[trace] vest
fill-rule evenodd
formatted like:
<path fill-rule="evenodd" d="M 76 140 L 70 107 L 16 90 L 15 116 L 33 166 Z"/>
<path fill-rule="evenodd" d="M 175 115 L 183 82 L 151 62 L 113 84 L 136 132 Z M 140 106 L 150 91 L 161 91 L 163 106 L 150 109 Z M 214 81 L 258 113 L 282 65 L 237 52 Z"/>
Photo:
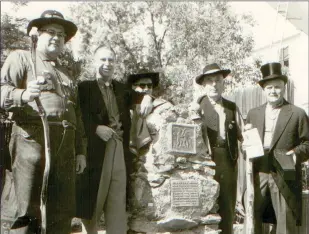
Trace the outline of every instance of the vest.
<path fill-rule="evenodd" d="M 226 141 L 225 145 L 229 152 L 231 160 L 237 160 L 237 132 L 236 117 L 235 119 L 236 113 L 236 104 L 223 98 L 222 99 L 222 104 L 226 115 L 225 128 L 225 137 Z M 207 97 L 207 95 L 201 99 L 200 104 L 202 110 L 203 110 L 204 114 L 203 119 L 204 117 L 204 126 L 208 136 L 211 149 L 215 146 L 219 138 L 219 116 Z"/>

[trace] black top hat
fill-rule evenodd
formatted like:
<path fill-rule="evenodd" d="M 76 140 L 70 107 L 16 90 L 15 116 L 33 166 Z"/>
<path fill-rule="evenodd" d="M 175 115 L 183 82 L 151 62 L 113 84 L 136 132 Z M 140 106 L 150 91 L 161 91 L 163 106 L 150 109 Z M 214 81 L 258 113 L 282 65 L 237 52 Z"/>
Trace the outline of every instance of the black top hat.
<path fill-rule="evenodd" d="M 206 65 L 203 70 L 203 74 L 200 75 L 195 78 L 195 80 L 197 84 L 201 84 L 202 82 L 202 78 L 206 77 L 212 74 L 222 73 L 224 79 L 231 71 L 228 69 L 221 69 L 217 63 L 211 63 L 213 64 Z"/>
<path fill-rule="evenodd" d="M 149 72 L 148 70 L 142 69 L 144 70 L 140 70 L 139 73 L 129 75 L 128 78 L 128 82 L 129 84 L 133 84 L 134 83 L 140 79 L 145 78 L 149 78 L 153 81 L 152 82 L 154 88 L 158 86 L 159 82 L 159 73 L 157 72 Z"/>
<path fill-rule="evenodd" d="M 269 63 L 262 65 L 260 69 L 263 77 L 262 80 L 258 81 L 259 85 L 263 87 L 263 84 L 267 81 L 277 79 L 282 79 L 286 84 L 288 79 L 286 75 L 282 75 L 281 66 L 281 64 L 277 62 L 272 62 L 274 63 Z"/>
<path fill-rule="evenodd" d="M 27 32 L 28 36 L 30 32 L 32 28 L 32 27 L 36 27 L 39 29 L 44 26 L 50 24 L 58 24 L 64 27 L 65 32 L 67 35 L 65 39 L 65 43 L 66 42 L 72 38 L 75 34 L 77 30 L 77 26 L 72 22 L 64 19 L 63 15 L 59 12 L 54 10 L 45 10 L 41 15 L 41 17 L 30 21 L 27 27 Z"/>

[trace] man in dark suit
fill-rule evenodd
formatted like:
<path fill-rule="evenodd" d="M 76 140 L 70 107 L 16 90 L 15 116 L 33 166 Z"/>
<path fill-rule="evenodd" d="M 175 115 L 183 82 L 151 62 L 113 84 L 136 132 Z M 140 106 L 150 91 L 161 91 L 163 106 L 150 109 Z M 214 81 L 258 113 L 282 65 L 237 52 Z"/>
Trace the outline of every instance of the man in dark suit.
<path fill-rule="evenodd" d="M 220 192 L 218 200 L 219 208 L 219 213 L 222 219 L 218 226 L 224 234 L 233 234 L 233 224 L 235 211 L 237 179 L 238 140 L 242 141 L 240 126 L 242 122 L 238 109 L 234 103 L 223 98 L 221 95 L 224 89 L 223 79 L 230 73 L 230 70 L 223 70 L 215 63 L 207 65 L 202 72 L 204 73 L 196 77 L 196 82 L 204 87 L 204 91 L 206 95 L 199 100 L 204 125 L 203 130 L 205 144 L 209 139 L 209 143 L 212 157 L 216 165 L 216 171 L 215 178 L 218 182 L 220 186 Z"/>
<path fill-rule="evenodd" d="M 309 124 L 305 111 L 287 102 L 283 97 L 288 76 L 282 75 L 280 63 L 267 63 L 260 68 L 264 78 L 258 82 L 263 89 L 267 99 L 267 103 L 249 111 L 247 118 L 247 123 L 246 128 L 257 128 L 264 147 L 264 156 L 253 159 L 254 187 L 254 227 L 255 233 L 262 233 L 262 221 L 265 214 L 265 210 L 272 206 L 275 212 L 275 218 L 277 221 L 277 227 L 276 234 L 293 234 L 298 233 L 296 225 L 300 225 L 301 219 L 301 198 L 302 189 L 301 182 L 301 163 L 308 159 L 309 155 Z M 274 150 L 284 150 L 285 154 L 283 157 L 292 157 L 295 165 L 296 173 L 295 180 L 286 180 L 280 173 L 278 167 L 275 167 Z"/>
<path fill-rule="evenodd" d="M 84 173 L 79 176 L 77 183 L 77 217 L 81 217 L 88 234 L 97 233 L 97 223 L 102 213 L 104 213 L 107 234 L 122 234 L 127 233 L 126 210 L 126 168 L 125 164 L 126 158 L 130 159 L 129 155 L 130 115 L 129 108 L 133 102 L 142 100 L 141 105 L 141 115 L 146 115 L 152 110 L 152 98 L 148 95 L 144 95 L 140 93 L 136 93 L 124 84 L 120 83 L 113 79 L 115 59 L 115 54 L 112 49 L 100 46 L 95 50 L 94 57 L 94 66 L 96 70 L 95 80 L 85 80 L 79 84 L 80 105 L 86 133 L 88 141 L 87 160 L 87 167 Z"/>

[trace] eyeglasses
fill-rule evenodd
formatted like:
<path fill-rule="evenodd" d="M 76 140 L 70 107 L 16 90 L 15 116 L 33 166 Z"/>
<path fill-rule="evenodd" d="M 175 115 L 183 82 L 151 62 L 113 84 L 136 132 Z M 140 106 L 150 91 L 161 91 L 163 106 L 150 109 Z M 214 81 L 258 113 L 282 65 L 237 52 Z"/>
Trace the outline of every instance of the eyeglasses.
<path fill-rule="evenodd" d="M 141 87 L 139 88 L 145 89 L 146 87 L 146 86 L 150 89 L 154 88 L 153 87 L 153 84 L 151 83 L 138 83 L 140 84 L 136 84 L 134 85 Z"/>
<path fill-rule="evenodd" d="M 39 31 L 48 33 L 50 36 L 55 37 L 57 34 L 57 37 L 61 38 L 65 38 L 67 36 L 66 34 L 61 32 L 57 32 L 53 30 L 49 29 L 43 29 L 39 30 Z"/>

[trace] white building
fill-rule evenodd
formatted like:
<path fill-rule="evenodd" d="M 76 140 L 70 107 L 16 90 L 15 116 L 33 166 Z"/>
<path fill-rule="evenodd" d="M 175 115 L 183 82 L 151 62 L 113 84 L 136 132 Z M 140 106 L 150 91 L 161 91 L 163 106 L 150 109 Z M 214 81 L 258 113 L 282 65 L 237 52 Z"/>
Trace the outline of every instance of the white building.
<path fill-rule="evenodd" d="M 267 44 L 259 45 L 261 46 L 255 48 L 254 52 L 252 57 L 261 59 L 263 63 L 275 61 L 280 61 L 284 66 L 288 67 L 289 73 L 289 77 L 294 83 L 294 104 L 303 108 L 304 108 L 308 115 L 309 104 L 308 103 L 308 26 L 308 2 L 270 2 L 264 6 L 272 9 L 268 11 L 268 18 L 272 19 L 269 24 L 264 26 L 266 28 L 260 28 L 261 33 L 265 32 L 265 37 L 269 39 Z"/>

